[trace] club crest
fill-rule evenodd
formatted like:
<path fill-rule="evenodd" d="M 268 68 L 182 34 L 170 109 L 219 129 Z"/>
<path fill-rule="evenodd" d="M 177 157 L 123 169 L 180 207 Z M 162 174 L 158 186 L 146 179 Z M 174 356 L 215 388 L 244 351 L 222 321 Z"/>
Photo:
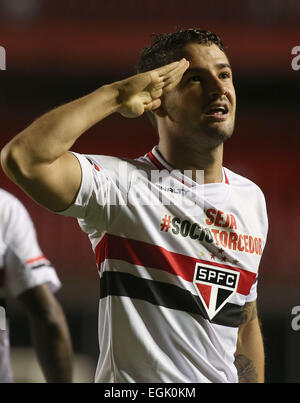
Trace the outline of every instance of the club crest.
<path fill-rule="evenodd" d="M 210 320 L 220 311 L 236 292 L 240 273 L 231 269 L 219 268 L 196 262 L 193 282 Z"/>

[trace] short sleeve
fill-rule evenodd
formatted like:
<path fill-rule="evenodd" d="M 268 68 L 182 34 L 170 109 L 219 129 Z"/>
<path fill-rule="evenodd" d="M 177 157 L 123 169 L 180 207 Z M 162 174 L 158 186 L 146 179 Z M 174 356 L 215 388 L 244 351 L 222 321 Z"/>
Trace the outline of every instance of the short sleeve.
<path fill-rule="evenodd" d="M 250 291 L 246 298 L 246 302 L 252 302 L 256 300 L 257 298 L 257 290 L 258 276 L 257 276 L 254 282 L 251 287 Z"/>
<path fill-rule="evenodd" d="M 127 202 L 127 197 L 129 182 L 128 177 L 124 172 L 127 165 L 119 159 L 114 157 L 99 155 L 85 155 L 73 153 L 80 163 L 82 174 L 81 184 L 77 195 L 72 205 L 65 210 L 57 213 L 67 216 L 71 216 L 77 218 L 81 230 L 87 234 L 94 248 L 105 233 L 110 230 L 113 223 L 119 216 L 120 210 Z M 119 173 L 121 168 L 124 168 L 121 176 Z"/>
<path fill-rule="evenodd" d="M 13 296 L 17 296 L 23 292 L 35 286 L 47 283 L 53 292 L 57 291 L 61 285 L 55 270 L 48 259 L 44 255 L 38 243 L 35 229 L 32 221 L 25 207 L 15 198 L 11 197 L 9 203 L 6 207 L 6 224 L 4 230 L 4 240 L 7 247 L 4 257 L 5 280 L 4 283 L 5 289 L 10 292 Z"/>
<path fill-rule="evenodd" d="M 103 208 L 107 203 L 107 197 L 109 182 L 108 178 L 92 160 L 81 154 L 73 152 L 73 154 L 78 160 L 80 164 L 82 175 L 81 184 L 78 193 L 74 202 L 70 207 L 63 211 L 58 212 L 58 214 L 75 217 L 79 219 L 85 219 L 88 215 L 90 210 L 96 207 L 96 205 Z M 98 215 L 102 213 L 98 210 Z"/>
<path fill-rule="evenodd" d="M 257 212 L 259 221 L 262 229 L 262 251 L 264 250 L 266 243 L 268 231 L 268 217 L 266 205 L 266 201 L 263 193 L 260 188 L 257 187 L 258 191 L 258 199 L 257 197 L 258 203 Z M 257 274 L 256 278 L 253 284 L 247 297 L 246 298 L 246 302 L 252 302 L 256 300 L 257 298 L 257 290 L 259 274 Z"/>

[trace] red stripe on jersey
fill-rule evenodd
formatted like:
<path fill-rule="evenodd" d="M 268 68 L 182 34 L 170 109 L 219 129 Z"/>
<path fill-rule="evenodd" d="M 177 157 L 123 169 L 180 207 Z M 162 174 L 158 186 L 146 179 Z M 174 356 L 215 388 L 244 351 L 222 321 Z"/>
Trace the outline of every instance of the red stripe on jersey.
<path fill-rule="evenodd" d="M 157 168 L 161 170 L 166 169 L 168 170 L 168 168 L 164 167 L 153 154 L 150 150 L 148 153 L 148 156 L 151 161 Z M 194 184 L 190 184 L 186 181 L 177 177 L 174 175 L 173 175 L 177 180 L 186 186 L 191 188 L 192 186 L 193 188 Z"/>
<path fill-rule="evenodd" d="M 157 168 L 163 170 L 161 169 L 166 169 L 157 159 L 153 154 L 152 151 L 149 151 L 148 154 L 148 156 L 153 163 Z"/>
<path fill-rule="evenodd" d="M 225 183 L 228 184 L 229 184 L 229 182 L 228 178 L 224 169 L 223 170 L 225 178 Z"/>
<path fill-rule="evenodd" d="M 43 255 L 38 257 L 36 257 L 28 260 L 24 263 L 28 264 L 41 260 L 47 260 L 47 258 Z"/>
<path fill-rule="evenodd" d="M 152 151 L 149 151 L 147 155 L 152 162 L 157 168 L 162 170 L 163 169 L 167 169 L 167 168 L 163 166 L 153 154 Z M 185 179 L 180 180 L 179 178 L 176 178 L 187 186 L 189 187 L 193 187 L 195 185 L 193 184 L 188 184 L 183 180 Z M 224 169 L 223 170 L 225 179 L 225 183 L 228 184 L 229 184 L 229 182 L 228 178 Z"/>
<path fill-rule="evenodd" d="M 106 259 L 111 259 L 122 260 L 132 264 L 162 270 L 180 277 L 189 282 L 193 282 L 194 271 L 196 263 L 208 264 L 211 266 L 234 270 L 240 273 L 239 282 L 237 292 L 244 295 L 248 295 L 251 287 L 255 280 L 256 274 L 252 272 L 235 267 L 192 257 L 169 251 L 163 247 L 137 240 L 122 237 L 110 234 L 105 234 L 95 249 L 96 262 L 99 268 L 101 263 Z"/>

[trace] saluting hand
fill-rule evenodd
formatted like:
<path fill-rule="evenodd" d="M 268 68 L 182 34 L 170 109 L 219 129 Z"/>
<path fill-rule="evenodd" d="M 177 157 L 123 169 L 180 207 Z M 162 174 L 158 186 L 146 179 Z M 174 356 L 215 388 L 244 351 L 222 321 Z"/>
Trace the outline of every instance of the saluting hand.
<path fill-rule="evenodd" d="M 161 103 L 161 96 L 171 90 L 180 82 L 183 75 L 189 66 L 189 62 L 185 59 L 181 59 L 180 61 L 174 62 L 156 69 L 135 75 L 127 79 L 118 82 L 118 87 L 119 93 L 118 102 L 120 105 L 118 112 L 123 116 L 129 118 L 134 118 L 142 115 L 145 111 L 154 110 L 160 107 Z"/>

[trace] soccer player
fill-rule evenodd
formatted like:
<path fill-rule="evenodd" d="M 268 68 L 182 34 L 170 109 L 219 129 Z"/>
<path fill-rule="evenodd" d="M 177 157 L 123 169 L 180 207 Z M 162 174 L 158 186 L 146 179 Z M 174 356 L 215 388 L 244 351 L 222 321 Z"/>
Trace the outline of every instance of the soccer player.
<path fill-rule="evenodd" d="M 83 97 L 51 111 L 34 122 L 5 146 L 1 154 L 3 168 L 7 175 L 41 205 L 61 214 L 77 217 L 80 227 L 88 234 L 94 250 L 100 274 L 99 339 L 100 353 L 95 382 L 264 382 L 264 350 L 256 306 L 258 269 L 267 234 L 267 219 L 264 195 L 254 183 L 223 167 L 223 143 L 233 134 L 236 108 L 236 99 L 231 67 L 221 40 L 211 32 L 195 29 L 188 29 L 156 37 L 152 45 L 143 50 L 138 66 L 138 74 L 102 87 Z M 145 112 L 149 115 L 159 135 L 158 145 L 142 157 L 133 160 L 100 155 L 85 155 L 69 152 L 76 139 L 94 124 L 116 112 L 128 118 L 138 117 Z"/>
<path fill-rule="evenodd" d="M 53 294 L 60 288 L 61 284 L 52 265 L 42 252 L 37 241 L 35 229 L 31 219 L 27 211 L 18 199 L 4 190 L 0 188 L 0 298 L 1 314 L 5 313 L 5 295 L 9 293 L 20 301 L 28 315 L 31 332 L 38 359 L 47 382 L 72 382 L 72 350 L 71 341 L 67 324 L 64 314 L 60 305 Z M 8 383 L 13 382 L 13 374 L 10 362 L 9 322 L 2 319 L 2 325 L 0 331 L 0 383 Z"/>

